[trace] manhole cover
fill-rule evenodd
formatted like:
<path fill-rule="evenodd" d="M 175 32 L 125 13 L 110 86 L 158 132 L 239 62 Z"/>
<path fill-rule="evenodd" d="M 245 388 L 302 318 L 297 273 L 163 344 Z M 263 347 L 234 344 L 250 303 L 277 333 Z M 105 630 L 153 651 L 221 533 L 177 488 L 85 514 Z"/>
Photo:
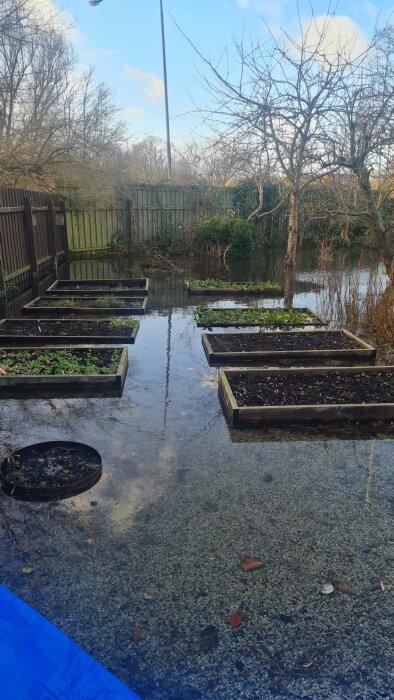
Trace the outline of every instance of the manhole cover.
<path fill-rule="evenodd" d="M 9 455 L 3 462 L 0 468 L 0 479 L 4 491 L 9 495 L 19 499 L 34 501 L 44 501 L 60 499 L 70 497 L 88 490 L 100 479 L 102 472 L 102 464 L 100 455 L 96 450 L 82 443 L 63 441 L 52 441 L 39 443 L 25 447 Z"/>

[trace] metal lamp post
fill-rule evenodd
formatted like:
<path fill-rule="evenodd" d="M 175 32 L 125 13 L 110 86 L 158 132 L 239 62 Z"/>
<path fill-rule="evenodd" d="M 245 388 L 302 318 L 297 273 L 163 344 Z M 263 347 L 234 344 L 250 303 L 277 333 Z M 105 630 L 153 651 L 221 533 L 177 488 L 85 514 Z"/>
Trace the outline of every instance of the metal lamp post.
<path fill-rule="evenodd" d="M 167 69 L 166 55 L 165 34 L 163 4 L 163 0 L 160 0 L 161 37 L 162 41 L 163 76 L 164 83 L 165 103 L 166 129 L 167 162 L 168 176 L 169 181 L 171 181 L 172 175 L 172 160 L 171 151 L 170 130 L 169 109 L 168 92 Z M 89 0 L 89 4 L 92 6 L 98 6 L 103 0 Z"/>

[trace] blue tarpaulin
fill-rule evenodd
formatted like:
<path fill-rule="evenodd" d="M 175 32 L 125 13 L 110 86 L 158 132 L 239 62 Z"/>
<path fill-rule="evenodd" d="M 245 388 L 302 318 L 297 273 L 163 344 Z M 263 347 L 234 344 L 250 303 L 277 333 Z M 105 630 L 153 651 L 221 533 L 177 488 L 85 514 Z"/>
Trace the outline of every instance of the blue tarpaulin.
<path fill-rule="evenodd" d="M 138 696 L 81 649 L 56 627 L 0 584 L 0 700 L 138 700 Z"/>

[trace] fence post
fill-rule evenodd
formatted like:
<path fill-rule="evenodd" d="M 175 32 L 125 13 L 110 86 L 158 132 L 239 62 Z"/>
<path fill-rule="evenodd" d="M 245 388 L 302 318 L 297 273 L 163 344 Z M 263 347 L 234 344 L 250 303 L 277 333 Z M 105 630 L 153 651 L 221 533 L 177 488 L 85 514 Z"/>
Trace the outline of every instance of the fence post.
<path fill-rule="evenodd" d="M 4 318 L 6 315 L 6 287 L 4 273 L 1 251 L 0 252 L 0 318 Z"/>
<path fill-rule="evenodd" d="M 36 247 L 35 245 L 33 216 L 31 202 L 29 198 L 24 198 L 25 216 L 25 223 L 27 244 L 32 280 L 33 290 L 36 291 L 35 288 L 38 284 L 39 277 L 38 274 L 38 264 Z"/>
<path fill-rule="evenodd" d="M 127 221 L 129 237 L 129 243 L 128 247 L 131 254 L 133 250 L 133 239 L 134 237 L 133 220 L 132 201 L 129 197 L 127 200 Z"/>
<path fill-rule="evenodd" d="M 62 233 L 63 250 L 66 258 L 69 259 L 69 243 L 68 239 L 67 220 L 67 216 L 66 207 L 63 199 L 60 203 L 60 210 L 63 216 L 64 222 Z"/>
<path fill-rule="evenodd" d="M 51 259 L 52 267 L 56 272 L 57 264 L 56 235 L 56 225 L 54 207 L 52 198 L 48 203 L 47 222 L 48 237 L 49 251 Z"/>

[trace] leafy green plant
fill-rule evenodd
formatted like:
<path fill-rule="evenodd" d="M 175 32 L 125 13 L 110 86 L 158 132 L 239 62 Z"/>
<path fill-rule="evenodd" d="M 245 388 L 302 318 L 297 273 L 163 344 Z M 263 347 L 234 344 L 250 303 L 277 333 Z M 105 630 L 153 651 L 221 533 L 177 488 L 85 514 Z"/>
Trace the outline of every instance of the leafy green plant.
<path fill-rule="evenodd" d="M 7 300 L 8 302 L 15 298 L 15 297 L 19 295 L 20 291 L 18 287 L 14 284 L 10 282 L 5 282 L 4 287 L 4 293 L 1 289 L 0 294 L 0 299 L 3 298 Z"/>
<path fill-rule="evenodd" d="M 102 296 L 104 297 L 99 297 L 94 301 L 94 306 L 98 308 L 119 308 L 124 306 L 124 301 L 118 297 L 114 296 Z"/>
<path fill-rule="evenodd" d="M 58 301 L 55 305 L 59 307 L 68 308 L 74 307 L 75 305 L 75 301 L 72 299 L 65 298 Z"/>
<path fill-rule="evenodd" d="M 310 324 L 318 321 L 318 317 L 308 309 L 259 308 L 261 309 L 249 308 L 238 308 L 208 309 L 204 307 L 197 307 L 196 311 L 196 315 L 198 322 L 202 322 L 208 326 L 212 323 L 250 324 L 250 325 L 269 324 L 277 325 L 292 324 Z"/>
<path fill-rule="evenodd" d="M 252 253 L 254 246 L 252 229 L 246 221 L 236 216 L 234 210 L 230 210 L 224 213 L 211 216 L 203 215 L 197 220 L 192 234 L 194 247 L 200 252 L 207 253 L 212 248 L 222 247 L 227 248 L 230 255 L 234 255 L 238 257 L 247 257 Z"/>
<path fill-rule="evenodd" d="M 139 325 L 138 322 L 131 318 L 117 319 L 119 318 L 110 318 L 109 323 L 110 327 L 114 329 L 128 329 L 132 331 L 135 327 Z"/>
<path fill-rule="evenodd" d="M 117 349 L 110 353 L 103 354 L 96 351 L 48 350 L 44 352 L 32 349 L 30 350 L 15 350 L 11 351 L 3 350 L 0 356 L 0 365 L 8 375 L 79 375 L 102 374 L 116 374 L 122 351 Z"/>
<path fill-rule="evenodd" d="M 197 279 L 188 280 L 191 289 L 198 288 L 216 289 L 214 288 L 223 289 L 242 290 L 249 291 L 281 291 L 281 286 L 277 283 L 269 281 L 265 282 L 255 282 L 257 283 L 249 282 L 232 282 L 228 280 L 224 280 L 212 278 L 200 280 Z"/>

